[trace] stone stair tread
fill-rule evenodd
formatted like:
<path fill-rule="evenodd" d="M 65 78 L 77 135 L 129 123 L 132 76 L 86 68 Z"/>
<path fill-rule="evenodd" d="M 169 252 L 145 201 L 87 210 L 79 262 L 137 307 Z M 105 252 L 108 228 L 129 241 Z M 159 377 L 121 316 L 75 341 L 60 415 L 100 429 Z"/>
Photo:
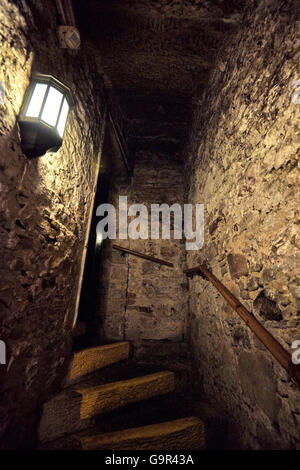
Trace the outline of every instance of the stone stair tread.
<path fill-rule="evenodd" d="M 192 411 L 183 393 L 172 392 L 163 396 L 156 396 L 146 401 L 148 402 L 138 402 L 129 404 L 124 407 L 101 416 L 101 419 L 95 419 L 95 429 L 97 429 L 97 433 L 109 432 L 154 424 L 161 421 L 168 421 L 183 418 Z"/>
<path fill-rule="evenodd" d="M 44 404 L 42 416 L 39 428 L 39 437 L 40 441 L 49 441 L 68 433 L 71 433 L 89 426 L 91 421 L 96 416 L 124 406 L 129 403 L 145 400 L 154 396 L 168 393 L 174 391 L 174 373 L 169 371 L 165 371 L 148 375 L 92 387 L 84 387 L 81 385 L 67 389 L 60 393 Z"/>
<path fill-rule="evenodd" d="M 151 398 L 146 401 L 129 404 L 123 407 L 101 415 L 97 417 L 89 428 L 43 444 L 41 448 L 46 449 L 81 449 L 81 438 L 87 437 L 99 434 L 119 431 L 130 428 L 150 425 L 159 422 L 181 419 L 187 416 L 195 416 L 200 418 L 205 424 L 205 431 L 206 449 L 211 450 L 226 450 L 230 449 L 228 442 L 228 429 L 226 420 L 218 414 L 213 404 L 208 403 L 207 398 L 199 398 L 199 393 L 190 392 L 175 392 Z"/>
<path fill-rule="evenodd" d="M 79 387 L 86 388 L 105 384 L 134 378 L 165 371 L 178 372 L 167 367 L 162 367 L 157 363 L 152 364 L 150 363 L 141 363 L 137 362 L 133 359 L 125 359 L 97 370 L 78 378 L 79 379 L 70 383 L 65 383 L 66 387 L 74 389 Z M 178 378 L 175 374 L 175 387 Z"/>
<path fill-rule="evenodd" d="M 120 342 L 116 343 L 98 346 L 88 348 L 74 353 L 71 359 L 69 370 L 65 383 L 68 384 L 78 380 L 86 375 L 94 372 L 104 367 L 128 358 L 130 353 L 130 342 Z"/>
<path fill-rule="evenodd" d="M 81 438 L 81 448 L 85 450 L 103 450 L 107 449 L 122 450 L 197 450 L 204 449 L 205 445 L 204 428 L 204 424 L 198 417 L 189 417 L 180 419 L 127 429 L 110 433 L 104 433 Z"/>
<path fill-rule="evenodd" d="M 121 408 L 96 416 L 89 428 L 72 434 L 73 435 L 64 436 L 60 439 L 47 443 L 45 448 L 53 449 L 68 448 L 72 449 L 80 448 L 80 438 L 105 433 L 120 431 L 129 428 L 151 425 L 163 421 L 169 421 L 183 418 L 189 415 L 195 414 L 194 410 L 185 394 L 181 392 L 171 392 L 166 394 L 150 398 L 146 401 L 142 401 L 128 404 Z"/>

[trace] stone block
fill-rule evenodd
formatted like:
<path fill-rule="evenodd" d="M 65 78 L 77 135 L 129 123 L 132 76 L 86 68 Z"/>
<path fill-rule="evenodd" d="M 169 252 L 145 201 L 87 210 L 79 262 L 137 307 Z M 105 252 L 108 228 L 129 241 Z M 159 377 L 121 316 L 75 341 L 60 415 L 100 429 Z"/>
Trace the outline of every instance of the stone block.
<path fill-rule="evenodd" d="M 247 276 L 248 274 L 248 269 L 247 260 L 245 256 L 240 254 L 230 254 L 227 256 L 227 260 L 229 265 L 230 272 L 232 279 L 237 279 L 241 277 L 242 276 Z"/>
<path fill-rule="evenodd" d="M 256 352 L 252 352 L 242 351 L 238 357 L 238 366 L 240 383 L 244 394 L 249 397 L 252 405 L 257 406 L 273 421 L 278 420 L 278 415 L 281 405 L 281 403 L 277 395 L 277 380 L 271 363 L 264 354 L 258 351 Z"/>

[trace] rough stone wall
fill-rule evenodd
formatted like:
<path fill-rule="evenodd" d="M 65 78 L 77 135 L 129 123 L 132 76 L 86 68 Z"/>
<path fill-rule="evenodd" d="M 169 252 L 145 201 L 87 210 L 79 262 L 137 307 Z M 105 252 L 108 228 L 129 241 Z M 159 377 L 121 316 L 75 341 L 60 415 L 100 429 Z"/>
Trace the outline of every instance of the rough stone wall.
<path fill-rule="evenodd" d="M 37 405 L 50 394 L 70 351 L 70 335 L 74 313 L 76 292 L 88 214 L 95 178 L 96 161 L 99 157 L 101 120 L 104 110 L 102 79 L 97 73 L 94 61 L 88 58 L 90 52 L 70 52 L 59 48 L 56 32 L 56 18 L 55 3 L 51 1 L 11 2 L 2 0 L 0 5 L 1 57 L 1 77 L 6 89 L 6 97 L 0 108 L 0 162 L 1 208 L 0 234 L 1 240 L 0 337 L 7 345 L 7 366 L 0 365 L 1 379 L 0 440 L 13 446 L 24 445 L 31 440 Z M 31 71 L 50 73 L 72 88 L 76 104 L 66 129 L 63 145 L 57 153 L 49 153 L 39 159 L 29 160 L 22 154 L 16 120 L 26 88 L 29 82 Z"/>
<path fill-rule="evenodd" d="M 182 271 L 185 254 L 183 240 L 174 240 L 171 226 L 171 240 L 152 240 L 148 239 L 107 241 L 104 251 L 103 274 L 101 282 L 99 314 L 102 320 L 102 328 L 105 339 L 110 341 L 121 340 L 131 340 L 134 345 L 135 356 L 140 359 L 154 360 L 160 356 L 163 361 L 168 357 L 175 361 L 185 355 L 185 325 L 187 309 L 187 282 Z M 150 204 L 164 204 L 183 203 L 183 180 L 182 163 L 164 153 L 158 154 L 141 151 L 137 155 L 133 176 L 129 184 L 116 181 L 111 190 L 110 202 L 117 208 L 119 195 L 128 196 L 128 206 L 135 203 L 143 203 L 150 211 Z M 131 249 L 173 262 L 174 268 L 164 266 L 130 255 L 123 257 L 121 253 L 111 248 L 112 242 Z M 128 217 L 128 222 L 133 219 Z"/>
<path fill-rule="evenodd" d="M 205 203 L 205 244 L 201 252 L 189 252 L 187 262 L 189 267 L 205 260 L 215 275 L 227 286 L 279 341 L 292 354 L 291 343 L 300 338 L 299 215 L 299 117 L 300 105 L 291 100 L 293 80 L 299 79 L 299 3 L 294 1 L 259 2 L 259 7 L 245 16 L 242 29 L 232 45 L 223 51 L 205 94 L 196 105 L 186 171 L 189 202 Z M 227 417 L 230 424 L 229 436 L 236 439 L 234 446 L 256 449 L 282 448 L 287 449 L 300 448 L 300 393 L 297 387 L 210 283 L 196 276 L 190 282 L 190 301 L 189 334 L 198 371 L 205 393 Z"/>

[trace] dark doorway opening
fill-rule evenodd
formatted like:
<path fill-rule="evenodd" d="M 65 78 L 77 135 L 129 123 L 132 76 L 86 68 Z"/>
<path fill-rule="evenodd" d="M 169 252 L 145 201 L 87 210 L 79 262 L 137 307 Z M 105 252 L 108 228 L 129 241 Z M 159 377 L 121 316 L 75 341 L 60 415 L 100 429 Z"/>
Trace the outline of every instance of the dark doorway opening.
<path fill-rule="evenodd" d="M 100 219 L 96 215 L 96 211 L 98 206 L 108 201 L 110 179 L 109 174 L 100 172 L 98 179 L 97 188 L 95 197 L 87 249 L 81 292 L 78 314 L 78 321 L 83 322 L 90 322 L 95 318 L 96 314 L 98 288 L 101 266 L 101 245 L 97 244 L 97 240 L 96 227 Z"/>

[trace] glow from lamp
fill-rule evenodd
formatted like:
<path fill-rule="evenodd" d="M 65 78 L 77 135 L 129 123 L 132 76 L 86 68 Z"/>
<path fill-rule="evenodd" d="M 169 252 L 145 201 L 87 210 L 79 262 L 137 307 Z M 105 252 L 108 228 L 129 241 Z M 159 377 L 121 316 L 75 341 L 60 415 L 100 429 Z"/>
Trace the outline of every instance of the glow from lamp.
<path fill-rule="evenodd" d="M 29 117 L 37 118 L 39 116 L 41 108 L 44 98 L 47 87 L 47 84 L 45 84 L 37 83 L 34 88 L 34 90 L 27 109 L 26 112 L 26 116 Z"/>
<path fill-rule="evenodd" d="M 41 117 L 42 120 L 48 124 L 52 126 L 55 126 L 58 116 L 61 105 L 63 94 L 52 86 L 51 85 L 46 99 L 46 100 Z"/>
<path fill-rule="evenodd" d="M 100 246 L 102 244 L 103 238 L 102 232 L 99 230 L 97 230 L 96 233 L 96 246 Z"/>
<path fill-rule="evenodd" d="M 63 137 L 64 130 L 68 114 L 69 110 L 69 106 L 66 98 L 65 97 L 63 104 L 59 119 L 57 126 L 57 130 L 60 136 Z"/>

